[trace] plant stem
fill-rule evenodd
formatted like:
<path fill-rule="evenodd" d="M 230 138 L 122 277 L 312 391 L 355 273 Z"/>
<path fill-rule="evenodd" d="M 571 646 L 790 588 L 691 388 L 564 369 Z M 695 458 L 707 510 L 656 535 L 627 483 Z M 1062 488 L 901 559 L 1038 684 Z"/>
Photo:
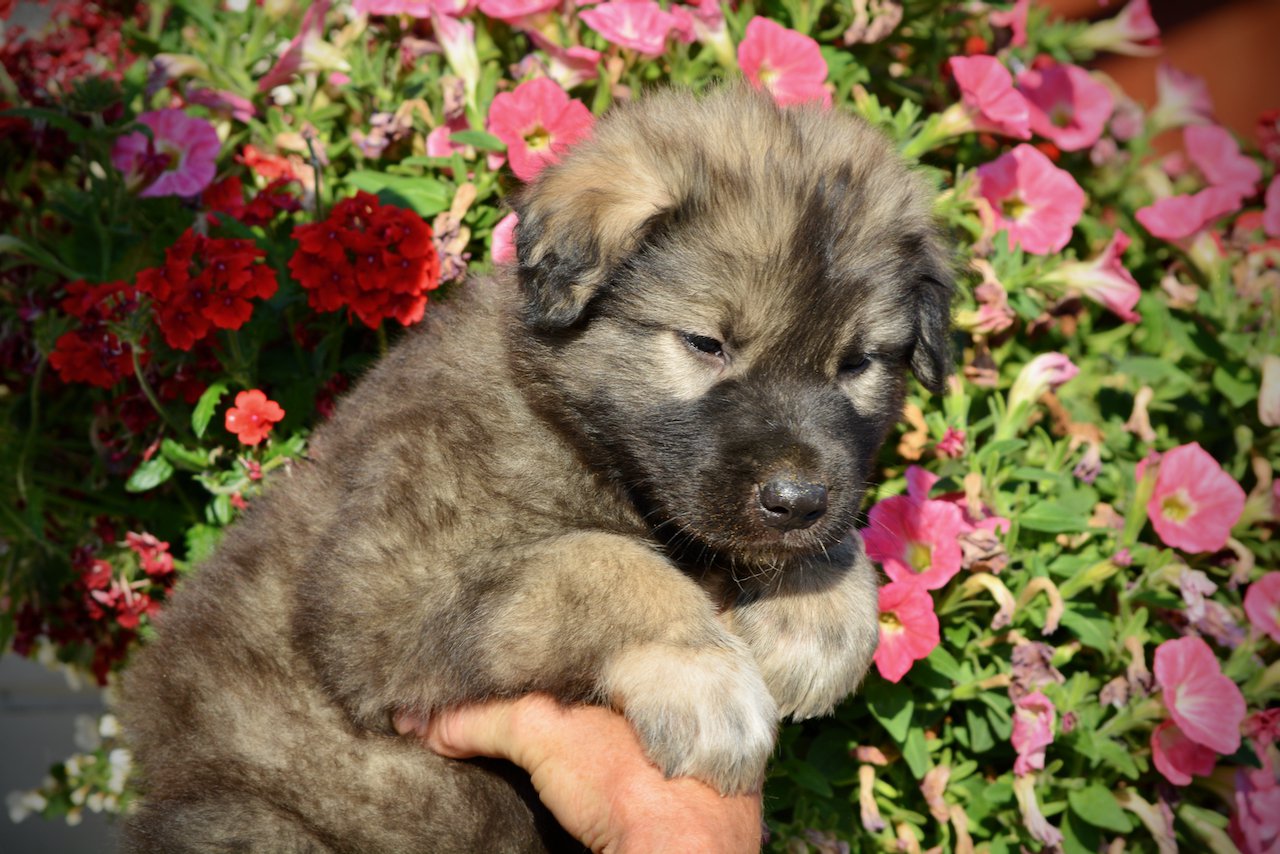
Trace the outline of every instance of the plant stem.
<path fill-rule="evenodd" d="M 171 415 L 162 405 L 146 378 L 139 357 L 139 348 L 134 345 L 130 345 L 132 363 L 134 368 L 135 376 L 144 395 L 166 425 L 178 435 L 186 439 L 191 439 L 189 432 L 179 423 L 174 420 Z"/>

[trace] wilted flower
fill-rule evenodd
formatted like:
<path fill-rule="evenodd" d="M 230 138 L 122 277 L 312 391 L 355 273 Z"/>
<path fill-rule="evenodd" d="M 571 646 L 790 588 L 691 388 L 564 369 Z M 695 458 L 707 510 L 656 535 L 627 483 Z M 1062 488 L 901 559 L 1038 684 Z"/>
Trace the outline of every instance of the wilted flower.
<path fill-rule="evenodd" d="M 1205 613 L 1205 597 L 1210 596 L 1216 591 L 1217 585 L 1211 581 L 1205 573 L 1199 570 L 1194 570 L 1184 566 L 1179 575 L 1178 581 L 1179 589 L 1185 605 L 1188 619 L 1194 622 L 1203 618 Z"/>
<path fill-rule="evenodd" d="M 1189 636 L 1163 642 L 1156 649 L 1153 669 L 1156 681 L 1162 689 L 1164 702 L 1173 720 L 1188 738 L 1221 754 L 1232 754 L 1238 749 L 1240 742 L 1240 725 L 1245 716 L 1245 702 L 1240 690 L 1230 678 L 1222 674 L 1219 662 L 1204 639 Z"/>
<path fill-rule="evenodd" d="M 1242 514 L 1246 497 L 1243 489 L 1199 444 L 1195 442 L 1172 449 L 1162 455 L 1153 493 L 1147 505 L 1147 512 L 1158 535 L 1167 545 L 1190 552 L 1216 551 L 1225 545 L 1232 527 Z"/>
<path fill-rule="evenodd" d="M 881 41 L 889 36 L 902 20 L 903 8 L 900 0 L 852 0 L 853 21 L 842 37 L 843 43 L 847 46 L 855 44 L 871 44 Z"/>
<path fill-rule="evenodd" d="M 921 586 L 908 582 L 894 581 L 879 589 L 880 630 L 879 643 L 874 655 L 874 661 L 880 674 L 888 681 L 896 683 L 909 671 L 916 660 L 925 659 L 940 642 L 939 625 L 930 594 Z"/>
<path fill-rule="evenodd" d="M 520 84 L 513 92 L 496 94 L 491 105 L 488 119 L 489 131 L 500 138 L 507 145 L 507 156 L 516 175 L 523 181 L 531 181 L 545 165 L 558 161 L 567 150 L 590 133 L 595 118 L 582 102 L 572 98 L 554 82 L 545 78 L 537 78 Z"/>
<path fill-rule="evenodd" d="M 1039 150 L 1027 144 L 1021 144 L 996 159 L 978 167 L 978 193 L 991 206 L 996 230 L 1006 230 L 1011 244 L 1033 254 L 1047 254 L 1060 251 L 1068 242 L 1084 208 L 1085 194 L 1070 173 L 1058 168 Z"/>
<path fill-rule="evenodd" d="M 1015 703 L 1011 741 L 1018 755 L 1015 761 L 1014 774 L 1024 775 L 1044 768 L 1045 748 L 1053 742 L 1053 728 L 1057 713 L 1051 701 L 1042 693 L 1037 691 L 1019 698 Z"/>
<path fill-rule="evenodd" d="M 1050 824 L 1041 811 L 1035 793 L 1035 776 L 1027 774 L 1015 776 L 1013 788 L 1023 819 L 1024 826 L 1035 839 L 1046 846 L 1060 846 L 1063 841 L 1063 835 L 1057 828 Z"/>
<path fill-rule="evenodd" d="M 1217 761 L 1217 754 L 1213 750 L 1187 738 L 1173 721 L 1163 721 L 1153 731 L 1151 737 L 1152 760 L 1158 771 L 1171 783 L 1178 786 L 1189 785 L 1193 776 L 1206 776 L 1213 771 Z"/>
<path fill-rule="evenodd" d="M 1077 151 L 1090 147 L 1098 140 L 1111 113 L 1114 101 L 1110 89 L 1097 81 L 1084 69 L 1074 65 L 1056 65 L 1043 70 L 1028 69 L 1017 76 L 1017 89 L 1024 97 L 1028 107 L 1031 130 L 1048 139 L 1063 151 Z"/>
<path fill-rule="evenodd" d="M 977 572 L 968 576 L 961 585 L 960 592 L 966 599 L 980 590 L 984 590 L 990 594 L 999 607 L 991 622 L 990 627 L 993 631 L 1005 628 L 1012 620 L 1016 607 L 1016 602 L 1008 588 L 994 575 L 984 572 Z"/>
<path fill-rule="evenodd" d="M 1102 465 L 1101 454 L 1101 445 L 1096 442 L 1087 442 L 1085 452 L 1073 468 L 1073 475 L 1085 483 L 1092 484 L 1101 472 Z"/>
<path fill-rule="evenodd" d="M 1134 56 L 1150 56 L 1159 52 L 1159 28 L 1151 14 L 1148 0 L 1131 0 L 1118 15 L 1092 24 L 1072 41 L 1075 47 L 1096 51 L 1107 51 Z"/>
<path fill-rule="evenodd" d="M 870 764 L 861 764 L 859 768 L 859 797 L 860 819 L 862 826 L 867 830 L 873 833 L 877 833 L 885 828 L 885 823 L 878 808 L 874 794 L 875 770 L 874 766 Z"/>
<path fill-rule="evenodd" d="M 666 51 L 666 39 L 676 24 L 676 17 L 651 0 L 609 0 L 579 13 L 582 19 L 611 43 L 634 50 L 645 56 L 659 56 Z"/>
<path fill-rule="evenodd" d="M 1202 78 L 1179 69 L 1166 62 L 1161 62 L 1156 71 L 1157 104 L 1150 116 L 1151 123 L 1156 130 L 1161 130 L 1208 122 L 1212 120 L 1213 106 L 1206 81 Z"/>
<path fill-rule="evenodd" d="M 1256 630 L 1269 636 L 1280 644 L 1280 572 L 1274 571 L 1265 574 L 1259 579 L 1251 584 L 1246 591 L 1244 599 L 1244 610 L 1251 624 Z"/>
<path fill-rule="evenodd" d="M 931 815 L 939 822 L 945 824 L 949 818 L 949 807 L 945 799 L 944 795 L 951 772 L 951 768 L 946 765 L 937 765 L 927 771 L 920 785 L 921 791 L 930 810 Z"/>
<path fill-rule="evenodd" d="M 803 34 L 787 28 L 767 18 L 756 16 L 747 25 L 744 38 L 738 47 L 738 62 L 743 74 L 754 87 L 767 89 L 779 104 L 784 105 L 818 100 L 825 106 L 831 106 L 831 95 L 824 85 L 828 72 L 827 64 L 816 41 Z"/>
<path fill-rule="evenodd" d="M 1065 676 L 1052 665 L 1054 649 L 1046 644 L 1037 642 L 1018 643 L 1013 649 L 1011 655 L 1011 683 L 1009 687 L 1010 697 L 1016 702 L 1025 696 L 1034 692 L 1040 687 L 1049 684 L 1061 684 L 1065 682 Z"/>
<path fill-rule="evenodd" d="M 141 114 L 137 121 L 151 129 L 151 138 L 139 131 L 122 136 L 115 141 L 111 154 L 112 164 L 125 175 L 126 182 L 133 187 L 141 187 L 140 197 L 155 197 L 168 195 L 193 196 L 201 192 L 213 181 L 220 144 L 216 131 L 209 122 L 188 115 L 181 110 L 166 109 Z"/>
<path fill-rule="evenodd" d="M 1034 405 L 1045 393 L 1058 388 L 1072 379 L 1079 373 L 1078 369 L 1065 354 L 1054 352 L 1046 352 L 1037 356 L 1024 366 L 1016 378 L 1008 396 L 1007 410 L 1011 413 L 1020 408 Z"/>

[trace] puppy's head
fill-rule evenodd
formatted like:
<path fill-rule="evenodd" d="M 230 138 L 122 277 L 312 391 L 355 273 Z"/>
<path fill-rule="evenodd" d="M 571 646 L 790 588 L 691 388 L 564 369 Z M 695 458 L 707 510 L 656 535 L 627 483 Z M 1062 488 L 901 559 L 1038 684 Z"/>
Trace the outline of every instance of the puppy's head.
<path fill-rule="evenodd" d="M 814 108 L 778 108 L 767 97 L 745 89 L 722 89 L 701 98 L 667 91 L 615 110 L 561 163 L 547 169 L 518 197 L 516 243 L 524 305 L 521 357 L 540 399 L 578 437 L 590 456 L 636 496 L 659 530 L 747 561 L 771 562 L 836 543 L 852 528 L 875 453 L 900 412 L 906 368 L 930 388 L 939 391 L 949 370 L 950 263 L 930 216 L 930 195 L 875 130 L 855 118 Z"/>

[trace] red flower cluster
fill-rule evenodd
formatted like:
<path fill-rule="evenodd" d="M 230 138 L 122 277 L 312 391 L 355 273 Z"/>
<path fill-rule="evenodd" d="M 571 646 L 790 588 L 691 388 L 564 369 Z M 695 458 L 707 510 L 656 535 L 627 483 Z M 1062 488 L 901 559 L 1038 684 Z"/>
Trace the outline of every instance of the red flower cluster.
<path fill-rule="evenodd" d="M 256 194 L 252 200 L 245 202 L 243 185 L 239 177 L 229 176 L 209 187 L 204 193 L 202 199 L 205 207 L 211 212 L 224 213 L 250 226 L 266 226 L 281 212 L 291 213 L 300 210 L 302 204 L 294 191 L 297 186 L 296 180 L 288 177 L 277 178 Z M 216 224 L 216 217 L 210 216 L 210 224 Z"/>
<path fill-rule="evenodd" d="M 54 5 L 45 24 L 29 33 L 20 26 L 7 25 L 4 38 L 0 38 L 0 64 L 16 86 L 22 101 L 33 104 L 56 103 L 67 94 L 77 81 L 87 76 L 120 81 L 124 69 L 132 65 L 133 57 L 127 50 L 121 33 L 122 18 L 93 2 L 62 2 Z"/>
<path fill-rule="evenodd" d="M 108 389 L 134 373 L 131 347 L 111 331 L 111 324 L 122 321 L 137 306 L 136 291 L 124 282 L 110 282 L 94 285 L 78 280 L 66 286 L 67 295 L 61 305 L 65 312 L 81 321 L 80 327 L 60 335 L 50 356 L 50 363 L 64 382 L 82 382 Z"/>
<path fill-rule="evenodd" d="M 250 318 L 253 308 L 251 298 L 269 298 L 277 289 L 276 273 L 268 265 L 257 263 L 265 254 L 247 240 L 208 238 L 188 230 L 167 250 L 164 266 L 142 271 L 137 278 L 138 289 L 152 297 L 155 319 L 168 344 L 176 349 L 189 350 L 215 328 L 238 329 Z"/>
<path fill-rule="evenodd" d="M 300 246 L 288 264 L 291 272 L 307 292 L 310 305 L 318 311 L 334 311 L 346 307 L 370 328 L 376 328 L 388 316 L 407 326 L 420 320 L 424 314 L 428 292 L 439 286 L 440 266 L 430 226 L 412 212 L 382 203 L 373 195 L 361 191 L 356 196 L 339 202 L 325 221 L 296 227 L 292 233 Z"/>

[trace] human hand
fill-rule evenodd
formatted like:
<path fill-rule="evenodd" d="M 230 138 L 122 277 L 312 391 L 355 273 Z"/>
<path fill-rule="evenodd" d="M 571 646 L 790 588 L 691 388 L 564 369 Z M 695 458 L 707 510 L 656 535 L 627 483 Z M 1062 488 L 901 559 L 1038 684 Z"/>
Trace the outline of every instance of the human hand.
<path fill-rule="evenodd" d="M 396 717 L 395 726 L 401 734 L 415 733 L 435 752 L 455 760 L 485 755 L 509 760 L 528 772 L 541 800 L 568 832 L 596 852 L 611 854 L 646 854 L 664 851 L 696 851 L 711 854 L 756 854 L 761 844 L 761 801 L 759 793 L 724 798 L 708 785 L 691 778 L 667 778 L 650 762 L 628 722 L 617 713 L 595 706 L 564 707 L 546 695 L 531 695 L 512 700 L 497 700 L 445 712 L 425 722 L 403 714 Z"/>

